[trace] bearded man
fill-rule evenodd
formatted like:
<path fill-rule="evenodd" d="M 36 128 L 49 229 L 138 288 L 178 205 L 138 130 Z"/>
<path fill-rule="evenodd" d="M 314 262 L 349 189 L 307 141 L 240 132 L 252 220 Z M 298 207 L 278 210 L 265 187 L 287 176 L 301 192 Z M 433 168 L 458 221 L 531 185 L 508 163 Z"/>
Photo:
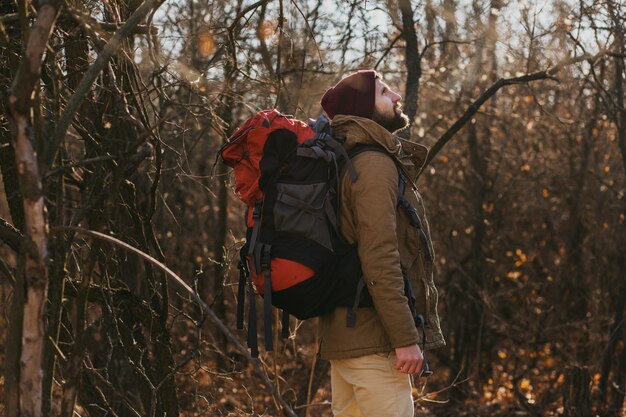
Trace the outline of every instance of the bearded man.
<path fill-rule="evenodd" d="M 437 290 L 433 281 L 433 248 L 422 202 L 413 181 L 426 160 L 427 150 L 424 146 L 394 136 L 395 132 L 408 126 L 408 117 L 402 112 L 401 96 L 390 88 L 374 70 L 362 70 L 348 76 L 326 91 L 320 103 L 332 121 L 333 136 L 345 138 L 344 146 L 352 157 L 351 162 L 358 176 L 354 182 L 347 173 L 341 177 L 339 198 L 340 230 L 347 242 L 357 244 L 365 285 L 373 301 L 373 307 L 359 308 L 355 323 L 349 323 L 347 309 L 341 306 L 320 318 L 320 356 L 331 361 L 332 408 L 334 416 L 409 417 L 414 413 L 410 375 L 426 372 L 422 348 L 431 349 L 445 345 L 437 313 Z"/>

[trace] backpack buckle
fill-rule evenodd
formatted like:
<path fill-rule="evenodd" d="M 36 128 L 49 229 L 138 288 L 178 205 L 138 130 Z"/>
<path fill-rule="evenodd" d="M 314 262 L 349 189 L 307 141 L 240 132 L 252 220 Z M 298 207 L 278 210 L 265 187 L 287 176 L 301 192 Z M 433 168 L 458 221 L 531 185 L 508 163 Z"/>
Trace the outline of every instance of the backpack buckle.
<path fill-rule="evenodd" d="M 253 219 L 256 220 L 260 219 L 261 215 L 261 201 L 259 200 L 255 202 L 255 205 L 253 209 L 252 216 Z"/>
<path fill-rule="evenodd" d="M 271 245 L 263 244 L 261 250 L 261 256 L 260 263 L 262 270 L 266 270 L 268 271 L 270 270 L 271 258 Z"/>
<path fill-rule="evenodd" d="M 417 213 L 417 210 L 408 202 L 405 197 L 401 195 L 399 203 L 403 208 L 408 216 L 411 226 L 421 229 L 421 222 Z"/>

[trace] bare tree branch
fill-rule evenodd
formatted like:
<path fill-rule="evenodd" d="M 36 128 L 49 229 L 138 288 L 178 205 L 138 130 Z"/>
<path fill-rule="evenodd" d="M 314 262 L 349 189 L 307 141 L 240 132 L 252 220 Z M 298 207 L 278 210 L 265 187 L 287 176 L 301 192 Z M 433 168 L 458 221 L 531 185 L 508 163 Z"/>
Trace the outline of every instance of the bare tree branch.
<path fill-rule="evenodd" d="M 99 73 L 103 70 L 111 57 L 117 52 L 121 45 L 123 40 L 132 33 L 134 29 L 145 16 L 153 10 L 157 8 L 162 4 L 163 0 L 144 0 L 144 2 L 136 9 L 128 20 L 115 34 L 110 40 L 105 48 L 86 73 L 68 102 L 63 113 L 59 119 L 51 136 L 45 153 L 44 162 L 44 167 L 50 167 L 56 153 L 57 149 L 70 125 L 75 114 Z"/>
<path fill-rule="evenodd" d="M 64 231 L 70 231 L 89 236 L 115 244 L 141 257 L 163 271 L 171 278 L 195 300 L 202 308 L 212 321 L 224 334 L 229 340 L 253 366 L 255 372 L 263 381 L 271 395 L 280 403 L 283 408 L 285 413 L 290 417 L 297 417 L 297 415 L 286 401 L 282 397 L 266 374 L 260 367 L 258 361 L 251 356 L 248 350 L 220 319 L 216 315 L 208 304 L 181 278 L 164 264 L 148 254 L 120 240 L 108 235 L 98 232 L 77 227 L 63 226 L 51 228 L 51 233 L 58 233 Z"/>
<path fill-rule="evenodd" d="M 23 237 L 21 233 L 14 227 L 4 219 L 0 218 L 0 240 L 6 244 L 12 249 L 17 252 L 19 251 Z"/>
<path fill-rule="evenodd" d="M 602 51 L 597 54 L 592 56 L 585 54 L 581 56 L 562 61 L 554 66 L 545 70 L 522 76 L 506 79 L 499 79 L 469 106 L 464 113 L 436 142 L 430 150 L 428 156 L 420 174 L 424 171 L 425 167 L 432 161 L 441 150 L 452 138 L 455 134 L 465 126 L 478 111 L 482 105 L 494 95 L 498 90 L 507 85 L 523 84 L 534 81 L 546 79 L 558 80 L 554 75 L 565 67 L 585 61 L 589 61 L 594 62 L 608 54 L 607 51 Z"/>

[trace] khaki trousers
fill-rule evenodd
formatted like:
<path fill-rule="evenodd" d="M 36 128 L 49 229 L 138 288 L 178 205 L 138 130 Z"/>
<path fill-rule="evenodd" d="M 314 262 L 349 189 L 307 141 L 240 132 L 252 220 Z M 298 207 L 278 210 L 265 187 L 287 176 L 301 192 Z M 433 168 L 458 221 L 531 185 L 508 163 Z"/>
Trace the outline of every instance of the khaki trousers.
<path fill-rule="evenodd" d="M 374 354 L 355 358 L 331 360 L 332 411 L 335 417 L 413 417 L 414 408 L 413 405 L 410 375 L 401 373 L 394 369 L 396 359 L 395 352 L 390 354 Z"/>

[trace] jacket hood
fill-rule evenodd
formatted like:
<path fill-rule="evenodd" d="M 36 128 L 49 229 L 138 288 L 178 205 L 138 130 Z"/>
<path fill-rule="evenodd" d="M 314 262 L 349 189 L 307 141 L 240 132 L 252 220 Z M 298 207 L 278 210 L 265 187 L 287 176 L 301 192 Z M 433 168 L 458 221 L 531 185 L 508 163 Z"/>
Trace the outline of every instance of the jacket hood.
<path fill-rule="evenodd" d="M 377 123 L 370 119 L 356 116 L 336 115 L 332 121 L 332 126 L 333 134 L 337 136 L 341 136 L 345 138 L 344 146 L 346 150 L 349 150 L 358 144 L 364 144 L 377 145 L 381 146 L 385 149 L 392 155 L 396 156 L 410 173 L 410 177 L 414 178 L 424 165 L 428 154 L 428 148 L 423 145 L 397 137 Z"/>

